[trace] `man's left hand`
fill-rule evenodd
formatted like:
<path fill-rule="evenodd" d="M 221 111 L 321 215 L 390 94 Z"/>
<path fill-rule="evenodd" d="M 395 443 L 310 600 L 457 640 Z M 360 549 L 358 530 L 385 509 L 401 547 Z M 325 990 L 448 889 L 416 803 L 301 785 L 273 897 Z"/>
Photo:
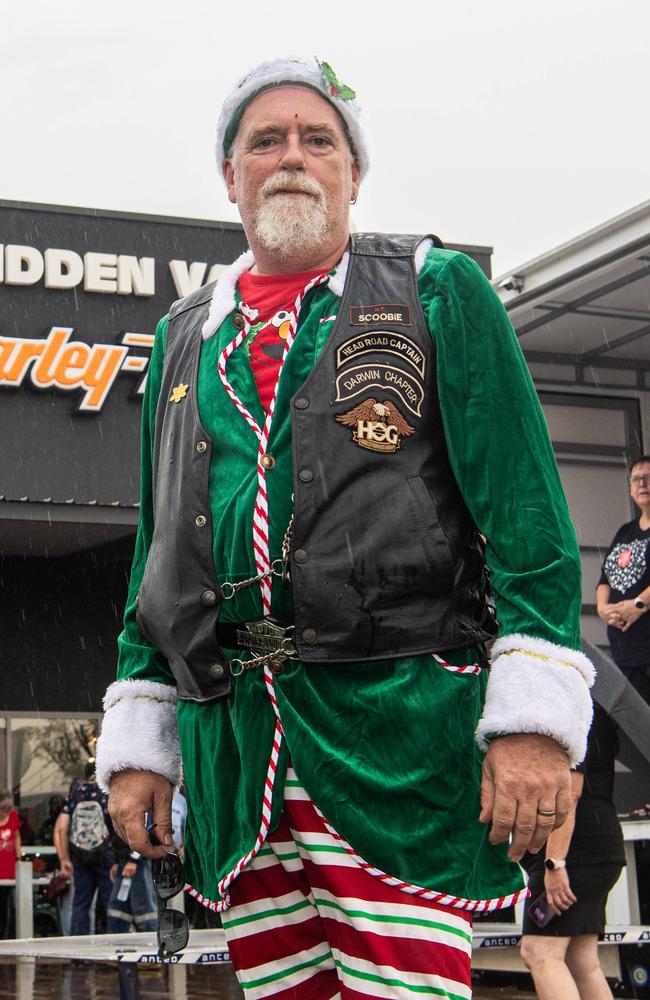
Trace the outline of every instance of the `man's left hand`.
<path fill-rule="evenodd" d="M 526 850 L 535 853 L 543 846 L 551 831 L 564 823 L 569 808 L 570 796 L 570 771 L 567 753 L 554 739 L 540 734 L 531 733 L 500 736 L 491 741 L 484 761 L 481 789 L 481 822 L 492 822 L 489 839 L 492 844 L 503 843 L 512 835 L 508 856 L 517 862 Z"/>

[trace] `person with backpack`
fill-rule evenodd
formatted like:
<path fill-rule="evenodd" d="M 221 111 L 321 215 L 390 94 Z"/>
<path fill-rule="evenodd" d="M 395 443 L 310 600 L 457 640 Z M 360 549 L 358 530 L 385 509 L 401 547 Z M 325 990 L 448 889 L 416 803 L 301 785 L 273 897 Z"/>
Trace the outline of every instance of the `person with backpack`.
<path fill-rule="evenodd" d="M 90 933 L 90 910 L 93 898 L 97 890 L 104 912 L 108 909 L 112 886 L 110 873 L 113 862 L 112 843 L 113 829 L 108 810 L 108 797 L 99 787 L 95 779 L 94 763 L 90 762 L 86 765 L 84 779 L 77 779 L 72 784 L 68 795 L 64 800 L 57 823 L 58 833 L 57 842 L 61 872 L 67 877 L 73 877 L 74 889 L 72 904 L 71 935 L 84 935 Z"/>

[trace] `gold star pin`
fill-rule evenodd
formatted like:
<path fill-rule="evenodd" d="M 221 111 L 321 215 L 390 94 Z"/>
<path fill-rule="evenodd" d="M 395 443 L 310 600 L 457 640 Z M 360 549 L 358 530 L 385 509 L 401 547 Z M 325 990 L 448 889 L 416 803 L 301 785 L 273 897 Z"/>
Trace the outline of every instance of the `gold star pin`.
<path fill-rule="evenodd" d="M 187 395 L 187 391 L 190 385 L 181 383 L 179 385 L 173 388 L 172 393 L 170 397 L 170 402 L 178 403 Z"/>

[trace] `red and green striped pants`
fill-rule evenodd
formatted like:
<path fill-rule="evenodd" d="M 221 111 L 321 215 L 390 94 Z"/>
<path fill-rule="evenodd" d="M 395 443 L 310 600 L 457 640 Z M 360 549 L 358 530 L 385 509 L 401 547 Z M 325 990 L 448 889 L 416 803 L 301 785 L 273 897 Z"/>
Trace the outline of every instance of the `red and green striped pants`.
<path fill-rule="evenodd" d="M 290 768 L 288 775 L 282 823 L 230 888 L 231 907 L 221 915 L 235 969 L 247 1000 L 271 997 L 281 1000 L 360 1000 L 365 997 L 398 1000 L 425 998 L 470 999 L 471 914 L 412 895 L 370 873 L 327 825 Z"/>

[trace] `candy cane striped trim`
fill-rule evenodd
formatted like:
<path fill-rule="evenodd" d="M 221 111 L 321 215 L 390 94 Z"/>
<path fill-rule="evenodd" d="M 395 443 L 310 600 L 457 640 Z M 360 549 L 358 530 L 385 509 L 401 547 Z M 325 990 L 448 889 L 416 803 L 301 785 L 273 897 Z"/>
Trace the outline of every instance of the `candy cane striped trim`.
<path fill-rule="evenodd" d="M 250 321 L 247 316 L 245 319 L 245 325 L 238 333 L 233 341 L 224 348 L 218 360 L 217 364 L 219 376 L 226 391 L 237 408 L 259 439 L 261 435 L 261 431 L 257 422 L 244 405 L 239 399 L 226 376 L 226 364 L 229 357 L 241 344 L 250 330 Z"/>
<path fill-rule="evenodd" d="M 225 900 L 213 901 L 205 897 L 191 886 L 186 886 L 184 891 L 202 905 L 214 912 L 222 912 L 229 908 L 230 904 L 230 899 L 228 896 Z"/>
<path fill-rule="evenodd" d="M 450 907 L 475 912 L 488 912 L 511 906 L 531 895 L 527 887 L 515 893 L 492 899 L 472 900 L 426 889 L 396 878 L 372 866 L 361 857 L 328 822 L 319 808 L 313 803 L 315 809 L 330 834 L 343 848 L 350 857 L 365 871 L 379 880 L 408 894 L 420 897 Z"/>
<path fill-rule="evenodd" d="M 464 674 L 477 675 L 481 673 L 481 666 L 477 663 L 458 666 L 449 663 L 438 655 L 434 653 L 432 655 L 433 659 L 443 667 L 451 672 Z"/>
<path fill-rule="evenodd" d="M 280 750 L 283 737 L 283 731 L 274 689 L 272 672 L 268 666 L 264 668 L 264 677 L 267 689 L 274 711 L 276 719 L 271 756 L 265 782 L 265 790 L 263 795 L 261 824 L 259 832 L 253 847 L 219 883 L 218 888 L 221 900 L 216 902 L 208 900 L 191 887 L 185 890 L 200 903 L 217 912 L 223 911 L 229 907 L 230 901 L 228 890 L 234 881 L 246 866 L 257 854 L 267 838 L 271 821 L 273 793 Z"/>
<path fill-rule="evenodd" d="M 257 319 L 258 311 L 241 302 L 241 311 L 244 318 L 244 326 L 231 343 L 224 348 L 218 360 L 218 373 L 225 390 L 239 411 L 257 436 L 259 444 L 257 469 L 258 477 L 258 491 L 254 508 L 252 527 L 254 560 L 260 580 L 261 595 L 264 615 L 270 614 L 271 608 L 272 582 L 268 574 L 271 568 L 269 545 L 268 510 L 266 483 L 266 470 L 261 461 L 266 452 L 276 403 L 281 372 L 296 334 L 299 316 L 305 294 L 312 288 L 329 280 L 329 274 L 324 273 L 313 277 L 296 297 L 293 310 L 289 312 L 289 329 L 275 385 L 264 424 L 261 428 L 236 394 L 226 375 L 227 360 L 249 334 L 252 320 Z"/>

